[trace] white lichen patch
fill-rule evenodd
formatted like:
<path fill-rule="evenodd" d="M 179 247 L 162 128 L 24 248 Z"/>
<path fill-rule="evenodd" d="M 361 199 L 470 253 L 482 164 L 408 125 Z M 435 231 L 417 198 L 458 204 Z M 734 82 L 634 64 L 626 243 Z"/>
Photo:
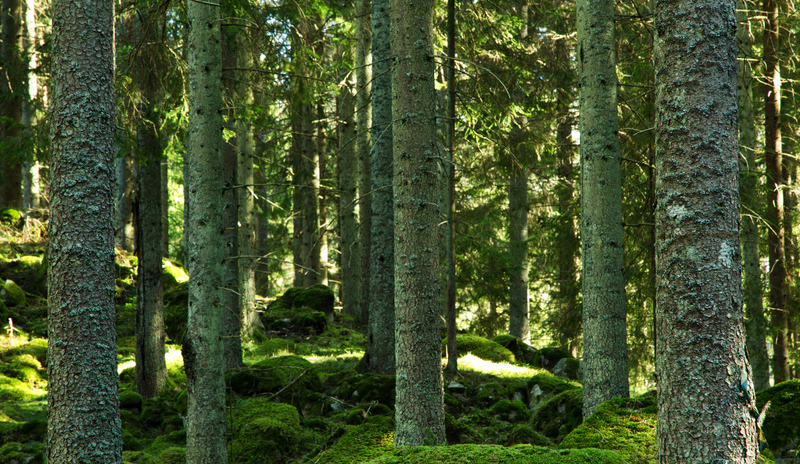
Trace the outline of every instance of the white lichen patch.
<path fill-rule="evenodd" d="M 731 245 L 728 241 L 723 241 L 720 245 L 719 255 L 717 260 L 721 268 L 729 268 L 733 266 L 734 262 L 735 249 Z"/>

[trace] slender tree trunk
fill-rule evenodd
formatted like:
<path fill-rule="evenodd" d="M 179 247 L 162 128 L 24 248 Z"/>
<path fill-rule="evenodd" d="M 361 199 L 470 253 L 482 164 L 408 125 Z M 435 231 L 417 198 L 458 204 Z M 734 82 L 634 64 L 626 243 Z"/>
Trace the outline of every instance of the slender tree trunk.
<path fill-rule="evenodd" d="M 162 156 L 159 168 L 161 180 L 160 186 L 161 206 L 161 223 L 162 233 L 160 238 L 161 242 L 162 256 L 165 258 L 169 258 L 169 176 L 168 161 L 165 156 Z"/>
<path fill-rule="evenodd" d="M 371 277 L 368 297 L 370 301 L 368 344 L 367 352 L 369 371 L 385 373 L 393 372 L 395 368 L 395 307 L 394 222 L 392 150 L 393 136 L 392 111 L 392 84 L 390 22 L 390 0 L 373 0 L 372 5 L 373 68 L 372 107 L 372 139 L 371 164 L 372 212 L 371 217 L 370 262 L 369 273 Z"/>
<path fill-rule="evenodd" d="M 4 96 L 0 116 L 6 119 L 0 121 L 0 142 L 6 143 L 12 138 L 19 136 L 22 119 L 22 97 L 25 93 L 24 82 L 26 68 L 22 57 L 23 47 L 23 30 L 21 26 L 23 22 L 22 8 L 23 4 L 20 0 L 2 0 L 2 58 L 3 71 L 0 75 L 0 91 Z M 5 147 L 0 154 L 0 170 L 3 174 L 0 178 L 0 207 L 5 206 L 16 208 L 22 208 L 22 162 L 20 158 L 20 154 Z"/>
<path fill-rule="evenodd" d="M 509 201 L 509 212 L 510 264 L 509 327 L 509 333 L 527 343 L 530 339 L 529 312 L 529 273 L 530 267 L 527 244 L 528 236 L 528 221 L 529 213 L 527 193 L 528 187 L 527 167 L 514 165 L 511 172 L 508 195 Z M 519 143 L 518 137 L 523 129 L 515 128 L 516 137 L 512 137 L 514 150 L 525 150 L 522 143 Z M 514 158 L 521 159 L 519 155 Z"/>
<path fill-rule="evenodd" d="M 24 26 L 24 43 L 25 55 L 28 65 L 25 77 L 27 85 L 27 98 L 23 101 L 22 114 L 22 124 L 30 128 L 36 121 L 36 111 L 34 103 L 38 96 L 38 78 L 34 71 L 37 67 L 37 41 L 35 7 L 35 0 L 26 0 L 26 6 Z M 39 179 L 39 162 L 32 153 L 24 162 L 23 171 L 23 207 L 26 211 L 39 208 L 40 204 Z"/>
<path fill-rule="evenodd" d="M 371 91 L 372 69 L 370 65 L 372 48 L 370 0 L 356 0 L 356 77 L 357 83 L 356 106 L 357 113 L 356 128 L 359 171 L 358 185 L 359 197 L 359 239 L 361 276 L 360 293 L 360 319 L 361 323 L 367 323 L 369 318 L 370 286 L 371 279 L 369 270 L 371 245 L 371 175 L 370 160 L 371 146 L 370 129 L 372 121 L 371 108 Z"/>
<path fill-rule="evenodd" d="M 106 1 L 73 1 L 55 0 L 53 4 L 51 141 L 51 194 L 48 254 L 48 424 L 46 459 L 51 463 L 122 463 L 122 433 L 119 409 L 114 296 L 113 163 L 115 150 L 114 85 L 114 4 Z"/>
<path fill-rule="evenodd" d="M 338 138 L 339 142 L 339 205 L 340 249 L 341 289 L 342 313 L 350 316 L 357 320 L 360 319 L 361 311 L 360 303 L 361 295 L 361 256 L 358 235 L 357 187 L 359 176 L 358 160 L 356 151 L 357 135 L 355 116 L 356 84 L 354 77 L 351 72 L 340 86 Z M 353 48 L 346 48 L 345 53 L 349 56 L 344 60 L 349 63 Z"/>
<path fill-rule="evenodd" d="M 765 123 L 764 134 L 768 195 L 767 216 L 770 226 L 768 230 L 769 267 L 769 298 L 772 309 L 773 349 L 773 375 L 775 384 L 788 380 L 788 322 L 786 301 L 787 281 L 785 246 L 786 234 L 784 200 L 786 180 L 784 169 L 781 134 L 781 82 L 779 60 L 780 39 L 779 18 L 780 8 L 778 0 L 764 0 L 763 7 L 766 17 L 764 32 L 765 93 Z"/>
<path fill-rule="evenodd" d="M 116 158 L 115 165 L 116 182 L 115 183 L 115 200 L 116 204 L 115 211 L 115 243 L 125 251 L 134 252 L 134 227 L 133 206 L 132 202 L 133 198 L 133 182 L 137 175 L 138 170 L 131 153 L 127 152 Z"/>
<path fill-rule="evenodd" d="M 592 414 L 600 403 L 614 397 L 629 397 L 626 333 L 626 303 L 623 270 L 623 244 L 620 151 L 618 134 L 617 93 L 614 46 L 614 3 L 608 0 L 579 0 L 577 7 L 577 23 L 579 49 L 581 196 L 581 218 L 583 313 L 584 372 L 583 411 L 584 419 Z"/>
<path fill-rule="evenodd" d="M 222 128 L 221 49 L 220 12 L 218 6 L 190 1 L 187 5 L 190 28 L 188 52 L 189 76 L 188 92 L 189 106 L 189 145 L 187 151 L 185 184 L 188 192 L 185 208 L 188 212 L 186 261 L 190 278 L 188 304 L 189 311 L 187 332 L 183 347 L 183 355 L 187 378 L 188 408 L 186 425 L 187 437 L 187 462 L 194 463 L 223 464 L 227 462 L 225 408 L 224 363 L 223 346 L 221 342 L 222 328 L 220 284 L 223 280 L 222 263 L 223 249 L 221 215 Z"/>
<path fill-rule="evenodd" d="M 236 142 L 231 140 L 224 144 L 222 152 L 223 161 L 221 175 L 223 180 L 222 199 L 223 244 L 224 248 L 223 257 L 223 276 L 224 289 L 222 290 L 223 346 L 226 370 L 243 366 L 241 335 L 242 330 L 240 309 L 239 276 L 239 270 L 238 257 L 239 253 L 238 238 L 238 216 L 236 183 L 237 177 L 237 157 Z M 228 121 L 233 122 L 232 118 Z"/>
<path fill-rule="evenodd" d="M 766 343 L 766 324 L 762 300 L 762 283 L 759 252 L 759 235 L 755 213 L 758 208 L 757 182 L 759 176 L 755 159 L 756 141 L 751 68 L 749 60 L 753 58 L 749 18 L 746 4 L 741 0 L 737 1 L 737 47 L 739 51 L 738 71 L 739 143 L 740 148 L 739 165 L 741 183 L 740 190 L 742 204 L 741 233 L 741 242 L 744 277 L 744 288 L 745 322 L 748 352 L 753 374 L 754 389 L 759 392 L 769 386 L 769 362 Z"/>
<path fill-rule="evenodd" d="M 446 369 L 449 374 L 455 374 L 457 370 L 457 363 L 458 355 L 456 341 L 457 336 L 456 317 L 455 252 L 454 229 L 455 203 L 455 166 L 454 162 L 455 140 L 455 100 L 456 94 L 455 65 L 455 0 L 447 0 L 447 56 L 452 59 L 445 63 L 445 77 L 447 84 L 447 109 L 446 138 L 447 160 L 445 164 L 446 180 L 447 184 L 445 189 L 446 223 L 445 235 L 446 271 L 446 291 L 445 306 L 447 337 L 447 364 Z"/>
<path fill-rule="evenodd" d="M 314 266 L 318 271 L 318 275 L 315 283 L 319 283 L 328 286 L 328 241 L 327 218 L 327 202 L 328 196 L 326 192 L 322 187 L 324 181 L 327 177 L 327 136 L 325 128 L 326 123 L 324 109 L 322 103 L 317 103 L 317 135 L 316 139 L 318 156 L 317 183 L 318 216 L 317 231 L 317 238 L 314 246 L 318 249 L 312 257 L 315 259 Z M 318 56 L 322 56 L 324 52 L 321 46 Z"/>
<path fill-rule="evenodd" d="M 748 412 L 755 404 L 740 397 L 740 383 L 743 375 L 748 398 L 754 398 L 749 365 L 745 354 L 740 265 L 738 177 L 738 119 L 736 85 L 735 1 L 683 0 L 656 3 L 654 55 L 656 83 L 656 237 L 658 350 L 655 362 L 658 385 L 657 456 L 658 463 L 702 463 L 721 462 L 754 463 L 757 453 L 755 418 Z"/>
<path fill-rule="evenodd" d="M 416 446 L 446 442 L 444 420 L 441 360 L 439 248 L 437 229 L 438 217 L 438 146 L 435 116 L 434 66 L 432 41 L 433 25 L 433 0 L 394 0 L 391 13 L 391 55 L 395 64 L 392 71 L 394 179 L 394 201 L 396 216 L 394 240 L 396 291 L 394 296 L 396 312 L 396 421 L 395 446 Z"/>

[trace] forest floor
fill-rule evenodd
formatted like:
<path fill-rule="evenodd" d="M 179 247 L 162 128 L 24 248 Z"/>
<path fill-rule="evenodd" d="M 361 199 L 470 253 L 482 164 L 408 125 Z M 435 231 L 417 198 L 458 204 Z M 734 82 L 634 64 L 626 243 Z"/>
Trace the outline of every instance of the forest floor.
<path fill-rule="evenodd" d="M 458 375 L 444 375 L 447 446 L 394 449 L 394 376 L 365 373 L 361 367 L 365 343 L 365 328 L 338 314 L 333 305 L 333 292 L 325 287 L 306 289 L 292 289 L 257 304 L 264 330 L 243 346 L 244 367 L 226 372 L 229 462 L 234 463 L 564 463 L 655 463 L 656 399 L 654 393 L 604 403 L 592 417 L 582 423 L 579 362 L 561 350 L 532 348 L 505 334 L 490 340 L 467 334 L 459 335 Z M 0 223 L 0 316 L 5 325 L 0 338 L 0 463 L 42 463 L 46 432 L 47 348 L 46 270 L 44 228 Z M 119 251 L 117 261 L 117 298 L 119 387 L 123 438 L 123 458 L 126 463 L 185 463 L 186 380 L 180 348 L 186 325 L 186 273 L 173 263 L 165 264 L 165 317 L 168 339 L 167 352 L 168 380 L 162 396 L 144 401 L 134 388 L 135 257 Z M 791 381 L 764 392 L 772 401 L 774 431 L 764 423 L 772 444 L 786 450 L 800 443 L 800 381 Z"/>

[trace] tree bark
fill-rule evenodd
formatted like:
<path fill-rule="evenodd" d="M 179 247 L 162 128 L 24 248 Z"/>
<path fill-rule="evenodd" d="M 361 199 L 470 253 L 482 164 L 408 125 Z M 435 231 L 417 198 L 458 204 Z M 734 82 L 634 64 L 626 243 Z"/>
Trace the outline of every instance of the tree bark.
<path fill-rule="evenodd" d="M 392 150 L 393 138 L 392 109 L 392 58 L 390 30 L 390 0 L 373 0 L 372 5 L 373 70 L 372 103 L 371 202 L 370 274 L 371 278 L 368 297 L 370 302 L 367 359 L 370 372 L 392 373 L 395 368 L 395 307 L 394 222 Z"/>
<path fill-rule="evenodd" d="M 509 202 L 510 274 L 509 317 L 509 333 L 527 343 L 530 339 L 529 312 L 529 278 L 530 264 L 528 258 L 528 226 L 529 212 L 527 195 L 528 191 L 528 182 L 527 167 L 516 164 L 511 167 L 511 173 L 508 194 Z M 517 135 L 512 137 L 512 151 L 526 150 L 518 138 L 524 129 L 516 128 L 511 130 Z M 518 160 L 523 158 L 519 156 L 514 157 Z"/>
<path fill-rule="evenodd" d="M 775 384 L 788 380 L 788 322 L 786 301 L 787 283 L 786 257 L 785 253 L 786 235 L 785 209 L 784 200 L 786 181 L 782 148 L 781 123 L 781 81 L 779 59 L 780 44 L 779 5 L 778 0 L 764 0 L 763 10 L 766 14 L 763 49 L 765 69 L 764 99 L 765 103 L 765 125 L 764 129 L 765 147 L 765 156 L 768 192 L 767 219 L 770 225 L 768 232 L 769 268 L 769 295 L 773 335 L 773 375 Z"/>
<path fill-rule="evenodd" d="M 411 446 L 442 444 L 446 442 L 444 420 L 441 360 L 439 249 L 437 229 L 438 217 L 438 146 L 435 116 L 434 66 L 432 40 L 433 26 L 433 1 L 394 0 L 391 13 L 391 55 L 395 64 L 392 70 L 392 119 L 394 123 L 394 201 L 396 216 L 394 240 L 396 290 L 395 295 L 396 321 L 396 421 L 395 446 Z"/>
<path fill-rule="evenodd" d="M 225 407 L 224 364 L 223 346 L 221 342 L 222 328 L 220 284 L 222 280 L 222 241 L 221 206 L 222 136 L 221 39 L 219 6 L 190 1 L 187 5 L 190 28 L 188 52 L 189 78 L 188 89 L 189 111 L 189 127 L 185 182 L 187 187 L 186 208 L 188 213 L 186 261 L 189 274 L 188 303 L 189 312 L 187 332 L 183 347 L 183 355 L 187 378 L 188 408 L 186 425 L 187 437 L 187 462 L 195 463 L 222 464 L 227 463 Z"/>
<path fill-rule="evenodd" d="M 114 101 L 114 4 L 107 1 L 73 1 L 55 0 L 53 4 L 51 142 L 51 195 L 48 255 L 48 427 L 46 460 L 53 463 L 122 463 L 122 435 L 119 408 L 114 293 L 114 252 L 113 207 L 115 135 Z"/>
<path fill-rule="evenodd" d="M 657 460 L 661 463 L 755 462 L 757 452 L 755 419 L 749 412 L 753 402 L 740 397 L 740 382 L 743 375 L 748 398 L 754 398 L 749 365 L 745 354 L 739 246 L 738 149 L 738 119 L 736 85 L 735 1 L 683 0 L 669 2 L 661 0 L 656 5 L 654 50 L 656 85 L 656 260 L 657 272 L 656 295 L 658 347 L 656 369 L 658 385 Z"/>
<path fill-rule="evenodd" d="M 0 75 L 0 90 L 4 96 L 0 116 L 7 119 L 0 121 L 0 141 L 6 143 L 11 139 L 20 135 L 20 129 L 22 121 L 22 97 L 25 93 L 24 84 L 26 68 L 22 58 L 23 46 L 23 31 L 21 27 L 23 21 L 21 0 L 3 0 L 0 14 L 2 18 L 2 57 L 3 71 Z M 0 207 L 5 206 L 16 208 L 22 208 L 22 159 L 21 154 L 5 146 L 0 152 Z"/>
<path fill-rule="evenodd" d="M 356 126 L 358 161 L 359 169 L 358 188 L 360 268 L 361 272 L 360 297 L 360 321 L 366 324 L 369 318 L 370 286 L 371 279 L 369 270 L 371 243 L 371 180 L 371 170 L 370 166 L 371 146 L 370 129 L 372 121 L 371 108 L 371 82 L 372 78 L 371 57 L 372 42 L 371 33 L 371 16 L 369 0 L 356 0 L 356 75 L 357 85 L 356 104 L 357 114 Z"/>
<path fill-rule="evenodd" d="M 741 242 L 744 277 L 744 286 L 745 324 L 749 357 L 753 373 L 754 390 L 759 391 L 769 387 L 769 362 L 766 343 L 766 323 L 763 306 L 759 248 L 759 234 L 755 212 L 758 208 L 757 184 L 759 175 L 755 158 L 756 141 L 751 67 L 749 62 L 753 57 L 748 10 L 744 2 L 740 0 L 737 3 L 737 48 L 739 50 L 738 69 L 739 145 L 740 146 L 739 165 L 741 183 L 740 190 L 742 204 L 741 231 Z"/>
<path fill-rule="evenodd" d="M 624 278 L 620 151 L 618 134 L 617 93 L 614 46 L 614 3 L 608 0 L 579 0 L 577 7 L 577 22 L 579 51 L 581 195 L 581 219 L 583 315 L 583 370 L 584 374 L 583 409 L 584 419 L 592 414 L 600 403 L 614 397 L 629 397 L 626 333 L 626 303 Z"/>
<path fill-rule="evenodd" d="M 37 45 L 38 41 L 36 29 L 35 0 L 26 0 L 26 5 L 24 25 L 24 42 L 25 58 L 27 62 L 27 72 L 25 76 L 27 88 L 27 95 L 23 102 L 22 113 L 22 125 L 32 127 L 37 119 L 36 110 L 34 102 L 38 97 L 38 77 L 34 71 L 37 67 Z M 26 157 L 23 167 L 23 208 L 27 211 L 40 208 L 39 172 L 40 164 L 33 153 Z"/>
<path fill-rule="evenodd" d="M 457 373 L 457 362 L 458 356 L 456 340 L 457 336 L 456 313 L 455 253 L 454 227 L 455 205 L 455 166 L 454 162 L 455 140 L 455 100 L 456 96 L 455 61 L 455 0 L 447 0 L 447 55 L 450 59 L 445 65 L 445 78 L 447 85 L 446 140 L 447 159 L 445 164 L 446 182 L 445 192 L 446 222 L 445 234 L 446 272 L 446 290 L 445 307 L 447 338 L 447 372 L 452 375 Z"/>

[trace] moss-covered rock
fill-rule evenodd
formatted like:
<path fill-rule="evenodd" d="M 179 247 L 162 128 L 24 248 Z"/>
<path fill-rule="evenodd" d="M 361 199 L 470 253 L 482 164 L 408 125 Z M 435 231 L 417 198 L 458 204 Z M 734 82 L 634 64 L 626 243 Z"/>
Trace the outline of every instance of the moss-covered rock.
<path fill-rule="evenodd" d="M 0 297 L 7 307 L 22 307 L 27 306 L 27 298 L 24 291 L 12 280 L 8 279 L 5 282 L 2 289 L 0 289 Z"/>
<path fill-rule="evenodd" d="M 525 404 L 521 401 L 511 401 L 506 399 L 502 399 L 491 406 L 489 410 L 490 414 L 499 419 L 509 422 L 527 422 L 530 418 L 530 414 Z"/>
<path fill-rule="evenodd" d="M 571 389 L 558 394 L 541 403 L 534 413 L 531 422 L 532 426 L 554 442 L 559 443 L 574 429 L 582 423 L 582 389 Z"/>
<path fill-rule="evenodd" d="M 25 463 L 36 464 L 43 463 L 44 459 L 44 443 L 31 442 L 25 443 L 9 442 L 0 447 L 0 462 L 7 463 Z"/>
<path fill-rule="evenodd" d="M 242 395 L 252 395 L 264 393 L 276 393 L 281 390 L 280 398 L 297 406 L 314 399 L 321 386 L 321 379 L 314 365 L 300 356 L 287 355 L 267 359 L 248 367 L 230 371 L 226 375 L 233 391 Z"/>
<path fill-rule="evenodd" d="M 384 416 L 377 416 L 362 424 L 350 428 L 329 448 L 323 451 L 315 458 L 310 461 L 321 464 L 348 464 L 365 462 L 391 452 L 394 448 L 394 420 Z"/>
<path fill-rule="evenodd" d="M 143 400 L 142 396 L 138 393 L 134 391 L 130 390 L 122 390 L 119 392 L 120 402 L 120 408 L 125 409 L 133 411 L 140 411 L 142 407 Z"/>
<path fill-rule="evenodd" d="M 602 403 L 590 417 L 566 436 L 559 446 L 563 448 L 597 448 L 615 451 L 624 457 L 630 464 L 639 463 L 655 463 L 656 443 L 655 435 L 656 429 L 657 401 L 654 396 L 633 398 L 618 398 Z"/>
<path fill-rule="evenodd" d="M 389 375 L 368 373 L 350 376 L 342 380 L 337 386 L 334 393 L 337 397 L 347 401 L 360 403 L 367 402 L 376 402 L 394 409 L 395 401 L 395 387 L 396 379 L 394 375 Z"/>
<path fill-rule="evenodd" d="M 558 361 L 564 358 L 573 358 L 572 354 L 567 350 L 559 347 L 546 347 L 538 350 L 533 358 L 533 365 L 536 367 L 540 367 L 552 372 Z"/>
<path fill-rule="evenodd" d="M 771 405 L 766 414 L 762 427 L 763 432 L 776 461 L 785 460 L 790 463 L 789 459 L 795 459 L 800 448 L 800 379 L 794 379 L 774 386 L 757 393 L 757 407 L 761 410 L 767 401 L 771 401 Z"/>
<path fill-rule="evenodd" d="M 173 403 L 169 398 L 161 397 L 148 399 L 144 402 L 139 419 L 142 425 L 148 428 L 157 430 L 163 433 L 167 433 L 183 429 L 183 421 L 175 409 Z"/>
<path fill-rule="evenodd" d="M 244 463 L 261 464 L 289 462 L 303 450 L 303 430 L 300 424 L 300 415 L 297 409 L 289 404 L 272 402 L 268 398 L 258 397 L 237 404 L 232 411 L 234 422 L 231 432 L 232 436 L 232 463 Z"/>
<path fill-rule="evenodd" d="M 573 358 L 562 358 L 557 362 L 552 371 L 554 375 L 568 378 L 568 379 L 580 381 L 582 378 L 582 372 L 580 360 Z"/>
<path fill-rule="evenodd" d="M 294 287 L 289 289 L 268 305 L 265 311 L 261 313 L 261 321 L 265 329 L 269 331 L 309 331 L 313 333 L 322 333 L 328 324 L 333 322 L 333 314 L 335 297 L 332 289 L 321 284 L 317 284 L 307 289 Z"/>
<path fill-rule="evenodd" d="M 269 355 L 268 356 L 279 354 L 296 354 L 297 346 L 293 341 L 281 338 L 270 338 L 265 340 L 253 350 L 253 354 L 257 356 Z"/>
<path fill-rule="evenodd" d="M 188 283 L 189 278 L 187 273 L 181 266 L 174 263 L 168 259 L 162 257 L 163 279 L 164 290 L 170 289 L 180 284 Z"/>
<path fill-rule="evenodd" d="M 509 334 L 502 334 L 495 337 L 493 341 L 504 347 L 513 353 L 517 361 L 526 364 L 533 365 L 535 355 L 537 350 L 520 339 Z"/>
<path fill-rule="evenodd" d="M 625 460 L 619 455 L 611 451 L 593 449 L 573 450 L 555 450 L 548 448 L 532 446 L 506 447 L 498 445 L 463 444 L 459 445 L 444 446 L 400 447 L 380 457 L 368 462 L 372 464 L 388 464 L 392 463 L 403 464 L 426 464 L 430 463 L 447 464 L 475 464 L 482 463 L 529 464 L 624 464 Z"/>
<path fill-rule="evenodd" d="M 393 412 L 390 408 L 382 404 L 375 402 L 371 403 L 362 403 L 346 411 L 343 415 L 345 423 L 351 425 L 358 425 L 363 423 L 373 416 L 392 416 Z"/>
<path fill-rule="evenodd" d="M 179 345 L 183 342 L 186 332 L 188 320 L 188 288 L 187 283 L 179 283 L 164 292 L 164 313 L 165 331 L 170 342 Z"/>
<path fill-rule="evenodd" d="M 542 371 L 542 372 L 530 378 L 527 382 L 526 387 L 528 394 L 528 409 L 535 410 L 545 401 L 553 396 L 569 390 L 580 389 L 581 385 L 579 383 L 565 379 L 566 378 L 556 376 L 550 372 Z"/>
<path fill-rule="evenodd" d="M 528 424 L 518 424 L 512 428 L 503 444 L 506 446 L 510 446 L 520 444 L 526 444 L 535 446 L 554 447 L 553 442 L 540 433 L 536 431 Z"/>
<path fill-rule="evenodd" d="M 466 334 L 458 334 L 456 338 L 457 349 L 460 356 L 470 353 L 478 358 L 494 362 L 515 362 L 516 358 L 512 352 L 498 343 L 493 341 L 476 335 Z M 442 343 L 442 353 L 444 354 L 447 341 L 446 336 Z"/>
<path fill-rule="evenodd" d="M 20 226 L 22 222 L 22 218 L 24 217 L 24 213 L 14 208 L 8 207 L 0 208 L 0 222 L 5 223 L 12 226 Z"/>

